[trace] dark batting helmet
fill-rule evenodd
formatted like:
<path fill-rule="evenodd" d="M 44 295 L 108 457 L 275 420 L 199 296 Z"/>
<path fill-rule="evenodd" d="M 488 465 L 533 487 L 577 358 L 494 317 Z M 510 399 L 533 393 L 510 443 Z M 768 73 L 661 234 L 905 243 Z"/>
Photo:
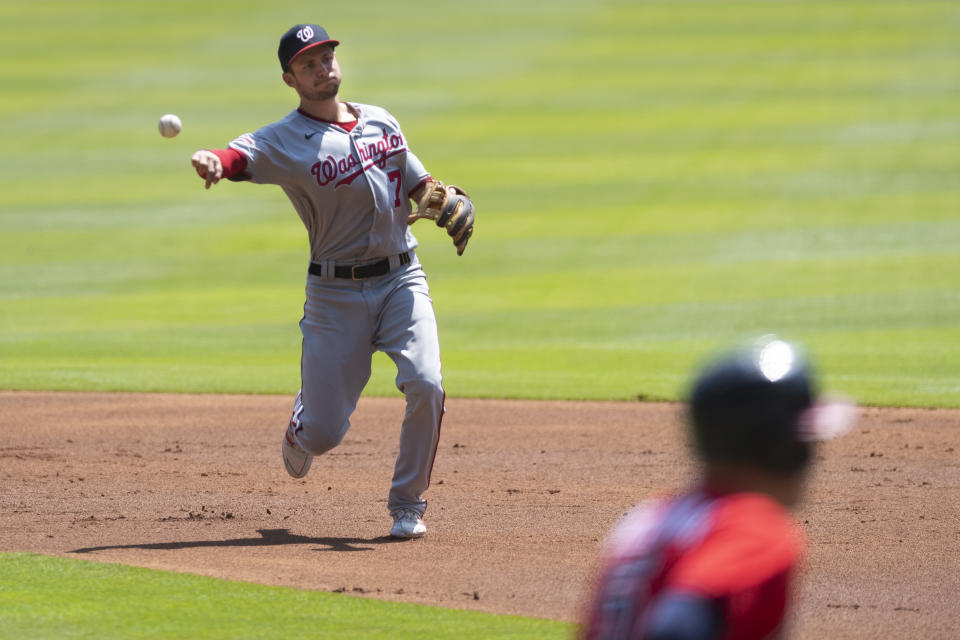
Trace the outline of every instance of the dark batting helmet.
<path fill-rule="evenodd" d="M 694 382 L 689 401 L 695 443 L 702 458 L 708 461 L 749 464 L 773 472 L 791 474 L 804 470 L 811 456 L 811 441 L 832 437 L 849 426 L 852 411 L 836 411 L 837 404 L 818 404 L 814 372 L 802 348 L 773 336 L 765 336 L 744 347 L 726 353 L 705 367 Z M 847 424 L 837 425 L 838 418 Z"/>

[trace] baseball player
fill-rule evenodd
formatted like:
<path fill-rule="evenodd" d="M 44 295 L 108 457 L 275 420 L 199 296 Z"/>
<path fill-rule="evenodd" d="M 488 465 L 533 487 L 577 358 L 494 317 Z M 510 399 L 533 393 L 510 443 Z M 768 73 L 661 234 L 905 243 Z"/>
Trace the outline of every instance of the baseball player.
<path fill-rule="evenodd" d="M 406 397 L 406 408 L 388 503 L 393 520 L 390 536 L 413 539 L 427 533 L 422 517 L 443 414 L 445 409 L 436 319 L 424 273 L 414 250 L 418 244 L 408 226 L 421 217 L 431 219 L 446 230 L 461 255 L 474 229 L 474 207 L 464 191 L 434 179 L 411 151 L 396 119 L 381 107 L 344 101 L 338 97 L 341 78 L 334 41 L 319 24 L 297 24 L 281 36 L 278 52 L 283 81 L 299 95 L 299 106 L 282 119 L 231 141 L 226 149 L 199 150 L 192 155 L 191 163 L 207 188 L 223 179 L 280 185 L 308 231 L 310 254 L 303 319 L 299 322 L 302 334 L 301 386 L 280 448 L 287 472 L 296 479 L 306 476 L 314 457 L 338 446 L 350 425 L 350 417 L 369 378 L 373 352 L 385 351 L 397 366 L 396 384 Z M 414 212 L 410 198 L 419 204 Z"/>
<path fill-rule="evenodd" d="M 582 630 L 586 639 L 757 639 L 782 637 L 784 616 L 789 604 L 791 580 L 805 543 L 787 508 L 797 505 L 813 452 L 813 441 L 838 435 L 849 427 L 854 412 L 851 404 L 817 401 L 812 370 L 797 346 L 771 336 L 729 353 L 707 366 L 695 382 L 689 404 L 694 444 L 702 463 L 698 480 L 692 488 L 679 495 L 646 501 L 627 514 L 608 539 L 594 599 Z"/>

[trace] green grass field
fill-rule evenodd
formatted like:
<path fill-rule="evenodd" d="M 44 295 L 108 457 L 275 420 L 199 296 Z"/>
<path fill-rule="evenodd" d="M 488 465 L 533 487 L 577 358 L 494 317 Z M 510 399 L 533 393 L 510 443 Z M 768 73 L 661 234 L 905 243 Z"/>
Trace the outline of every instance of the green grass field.
<path fill-rule="evenodd" d="M 301 2 L 166 3 L 38 0 L 0 3 L 0 336 L 0 389 L 73 389 L 293 393 L 297 387 L 307 237 L 279 188 L 224 183 L 206 192 L 189 167 L 189 156 L 281 117 L 296 105 L 292 92 L 282 84 L 275 54 L 278 36 L 292 23 L 317 20 L 341 41 L 342 98 L 386 106 L 398 117 L 412 146 L 434 175 L 465 188 L 478 205 L 477 231 L 464 257 L 458 259 L 445 233 L 422 222 L 415 229 L 438 311 L 448 395 L 527 398 L 678 399 L 693 365 L 717 347 L 758 333 L 775 332 L 807 343 L 824 372 L 826 386 L 870 405 L 960 406 L 960 37 L 960 5 L 951 1 L 750 2 L 622 1 L 359 2 L 310 10 Z M 52 638 L 102 619 L 49 614 L 47 587 L 28 580 L 15 597 L 23 620 L 41 616 Z M 390 360 L 377 357 L 368 394 L 395 394 Z M 143 629 L 139 636 L 123 621 L 87 635 L 101 637 L 174 637 L 177 631 Z M 181 115 L 185 131 L 174 140 L 159 137 L 155 121 L 167 111 Z M 26 559 L 1 555 L 0 582 L 9 583 Z M 0 608 L 0 637 L 19 637 L 17 619 Z M 50 597 L 69 611 L 86 602 L 67 589 Z M 314 596 L 276 590 L 270 597 L 291 602 Z M 199 637 L 218 637 L 213 626 L 194 629 Z"/>
<path fill-rule="evenodd" d="M 190 154 L 283 116 L 296 102 L 280 80 L 275 55 L 277 35 L 301 17 L 322 20 L 342 42 L 343 97 L 387 106 L 398 116 L 415 150 L 435 175 L 468 188 L 478 205 L 478 230 L 465 257 L 458 259 L 440 229 L 415 227 L 439 314 L 447 389 L 451 396 L 674 399 L 681 396 L 691 366 L 718 345 L 772 331 L 809 343 L 829 385 L 871 405 L 960 405 L 960 153 L 959 7 L 954 2 L 493 2 L 475 5 L 362 3 L 306 16 L 298 2 L 234 3 L 204 7 L 192 3 L 12 2 L 1 7 L 3 63 L 0 255 L 0 388 L 152 390 L 291 393 L 298 385 L 299 331 L 307 242 L 300 223 L 278 188 L 225 183 L 206 193 L 187 165 Z M 391 362 L 378 356 L 369 393 L 394 394 Z M 179 113 L 186 129 L 176 140 L 161 139 L 154 124 L 165 111 Z M 451 13 L 462 29 L 424 27 L 420 12 Z"/>
<path fill-rule="evenodd" d="M 211 579 L 116 565 L 21 554 L 0 554 L 0 638 L 41 640 L 121 638 L 127 640 L 146 638 L 192 639 L 362 638 L 366 640 L 417 640 L 443 638 L 467 640 L 545 638 L 570 638 L 571 625 L 559 622 L 443 609 L 410 604 L 380 602 L 372 599 Z"/>

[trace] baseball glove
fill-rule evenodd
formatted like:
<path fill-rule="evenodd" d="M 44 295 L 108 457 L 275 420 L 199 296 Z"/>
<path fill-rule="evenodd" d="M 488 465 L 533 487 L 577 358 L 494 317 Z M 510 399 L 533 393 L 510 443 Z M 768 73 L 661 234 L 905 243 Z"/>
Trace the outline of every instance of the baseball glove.
<path fill-rule="evenodd" d="M 408 218 L 408 224 L 413 224 L 417 219 L 424 218 L 434 220 L 439 227 L 445 228 L 457 249 L 458 255 L 462 255 L 473 232 L 475 215 L 473 203 L 463 190 L 453 185 L 448 186 L 438 180 L 428 180 L 425 184 L 424 191 L 419 200 L 417 209 Z"/>

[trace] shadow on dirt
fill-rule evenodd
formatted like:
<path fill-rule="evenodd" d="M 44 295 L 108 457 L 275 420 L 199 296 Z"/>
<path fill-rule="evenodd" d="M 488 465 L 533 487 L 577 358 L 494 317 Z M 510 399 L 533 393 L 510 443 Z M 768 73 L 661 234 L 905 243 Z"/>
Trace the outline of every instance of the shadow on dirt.
<path fill-rule="evenodd" d="M 149 543 L 92 547 L 76 549 L 69 552 L 79 554 L 110 550 L 131 549 L 156 550 L 173 550 L 208 547 L 244 547 L 275 546 L 299 544 L 308 545 L 322 545 L 317 551 L 359 551 L 374 550 L 369 545 L 385 544 L 403 542 L 407 540 L 384 536 L 368 539 L 358 538 L 313 537 L 291 534 L 288 529 L 259 529 L 260 538 L 238 538 L 234 539 Z"/>

